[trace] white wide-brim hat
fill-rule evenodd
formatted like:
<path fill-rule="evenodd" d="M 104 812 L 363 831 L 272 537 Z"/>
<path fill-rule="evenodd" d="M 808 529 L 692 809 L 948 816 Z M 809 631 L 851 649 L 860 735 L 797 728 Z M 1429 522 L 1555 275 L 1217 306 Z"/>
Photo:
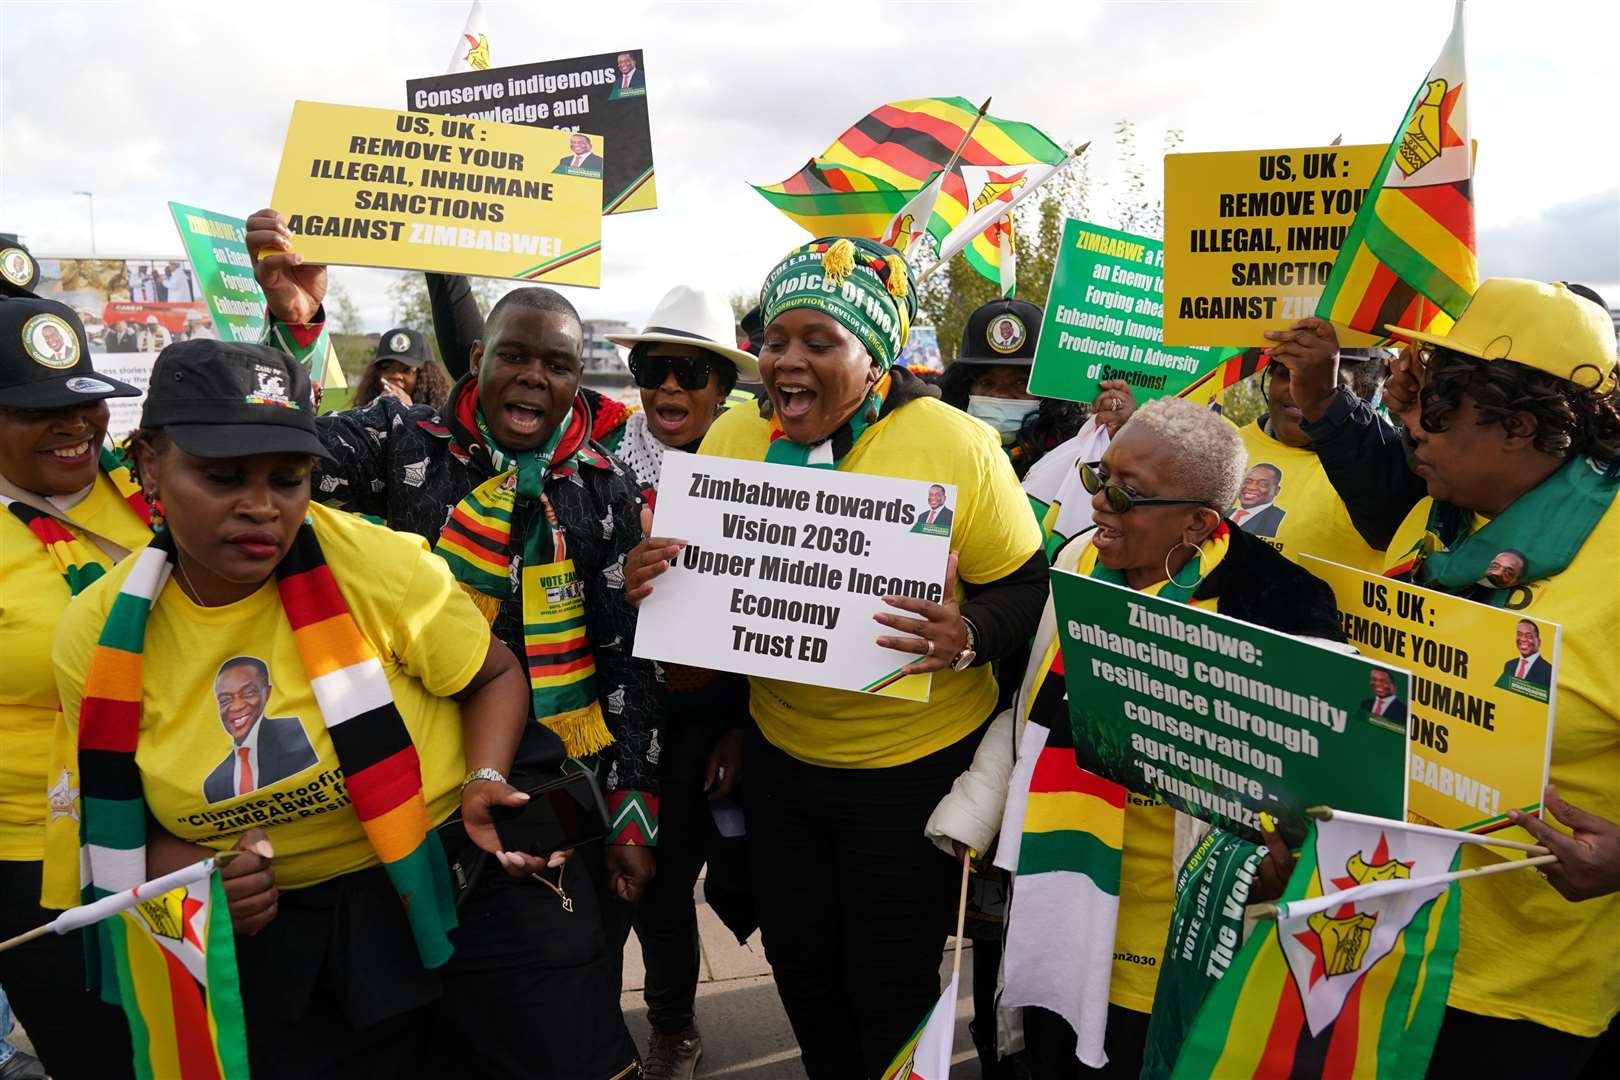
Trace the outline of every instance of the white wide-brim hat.
<path fill-rule="evenodd" d="M 643 342 L 694 346 L 722 357 L 735 365 L 741 379 L 756 382 L 761 380 L 756 356 L 735 346 L 736 326 L 729 302 L 717 292 L 678 285 L 665 295 L 654 310 L 643 332 L 635 335 L 607 335 L 607 341 L 626 349 Z"/>

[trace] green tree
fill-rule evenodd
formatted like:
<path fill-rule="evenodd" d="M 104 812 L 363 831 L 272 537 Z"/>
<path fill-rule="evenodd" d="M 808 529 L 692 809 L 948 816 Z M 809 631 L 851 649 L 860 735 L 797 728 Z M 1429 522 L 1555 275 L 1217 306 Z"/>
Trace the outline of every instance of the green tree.
<path fill-rule="evenodd" d="M 325 305 L 331 333 L 356 334 L 363 332 L 358 307 L 340 278 L 333 274 L 329 278 L 325 301 Z"/>
<path fill-rule="evenodd" d="M 397 325 L 416 330 L 425 335 L 436 358 L 437 352 L 431 308 L 424 274 L 409 272 L 402 274 L 388 286 L 387 293 L 393 305 L 394 318 Z M 507 280 L 478 277 L 469 277 L 471 288 L 481 311 L 487 314 L 493 304 L 518 284 Z"/>

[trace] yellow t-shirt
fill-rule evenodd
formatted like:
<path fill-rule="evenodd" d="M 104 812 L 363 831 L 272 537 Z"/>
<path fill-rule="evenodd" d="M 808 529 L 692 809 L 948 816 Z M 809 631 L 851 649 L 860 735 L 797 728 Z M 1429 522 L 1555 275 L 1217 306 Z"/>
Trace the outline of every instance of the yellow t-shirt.
<path fill-rule="evenodd" d="M 10 510 L 0 509 L 0 806 L 0 860 L 31 861 L 42 859 L 49 792 L 60 777 L 47 777 L 50 747 L 57 703 L 57 690 L 50 666 L 51 641 L 72 595 L 60 568 L 39 539 Z M 73 520 L 127 549 L 142 547 L 152 535 L 104 474 L 99 474 L 89 494 L 66 513 Z M 81 536 L 83 550 L 105 569 L 112 561 L 93 542 Z"/>
<path fill-rule="evenodd" d="M 1538 874 L 1518 870 L 1463 883 L 1459 947 L 1448 1001 L 1451 1006 L 1477 1014 L 1530 1021 L 1581 1036 L 1599 1036 L 1620 1009 L 1620 893 L 1573 904 L 1565 900 Z M 1508 607 L 1562 625 L 1549 778 L 1568 802 L 1611 821 L 1620 821 L 1620 668 L 1613 656 L 1616 625 L 1620 625 L 1620 501 L 1614 501 L 1564 572 L 1513 591 Z M 1387 565 L 1400 564 L 1425 530 L 1432 500 L 1422 500 L 1407 517 L 1389 547 Z M 1482 847 L 1464 845 L 1462 866 L 1477 866 L 1496 859 Z"/>
<path fill-rule="evenodd" d="M 347 796 L 338 762 L 272 579 L 245 600 L 221 607 L 198 607 L 170 577 L 148 621 L 143 656 L 143 711 L 136 755 L 148 808 L 158 824 L 180 838 L 217 849 L 229 849 L 241 833 L 254 826 L 265 827 L 275 851 L 276 880 L 282 889 L 308 886 L 379 863 Z M 390 530 L 312 503 L 310 510 L 325 558 L 359 629 L 376 649 L 395 701 L 418 751 L 430 819 L 440 823 L 456 809 L 465 768 L 460 706 L 446 696 L 462 690 L 481 667 L 491 639 L 486 621 L 420 536 Z M 78 597 L 63 617 L 54 652 L 67 736 L 76 739 L 80 703 L 88 665 L 111 603 L 134 563 L 130 559 Z M 224 726 L 224 717 L 254 713 L 261 715 L 238 746 Z M 254 786 L 243 795 L 239 749 L 249 749 Z M 50 858 L 62 850 L 53 834 Z"/>
<path fill-rule="evenodd" d="M 958 578 L 971 583 L 993 582 L 1019 568 L 1042 546 L 1041 533 L 1014 472 L 992 428 L 935 399 L 925 398 L 910 403 L 866 430 L 838 467 L 843 471 L 953 484 L 958 486 L 950 549 L 958 553 Z M 870 769 L 905 764 L 952 745 L 981 725 L 996 705 L 997 689 L 989 664 L 960 672 L 945 670 L 933 674 L 930 700 L 927 704 L 750 676 L 751 711 L 765 737 L 781 750 L 813 765 Z M 769 423 L 751 409 L 732 409 L 715 421 L 700 449 L 701 454 L 761 461 L 769 444 Z"/>
<path fill-rule="evenodd" d="M 1289 446 L 1268 435 L 1256 421 L 1239 429 L 1248 457 L 1244 485 L 1232 519 L 1246 532 L 1264 539 L 1295 563 L 1305 553 L 1372 573 L 1383 569 L 1382 552 L 1370 547 L 1355 529 L 1346 506 L 1333 487 L 1317 455 L 1313 451 Z M 1244 507 L 1244 500 L 1259 500 L 1250 508 Z"/>
<path fill-rule="evenodd" d="M 1151 1013 L 1176 899 L 1174 884 L 1175 868 L 1173 861 L 1175 811 L 1151 797 L 1128 792 L 1124 816 L 1124 843 L 1121 856 L 1120 897 L 1109 1002 L 1138 1012 Z"/>

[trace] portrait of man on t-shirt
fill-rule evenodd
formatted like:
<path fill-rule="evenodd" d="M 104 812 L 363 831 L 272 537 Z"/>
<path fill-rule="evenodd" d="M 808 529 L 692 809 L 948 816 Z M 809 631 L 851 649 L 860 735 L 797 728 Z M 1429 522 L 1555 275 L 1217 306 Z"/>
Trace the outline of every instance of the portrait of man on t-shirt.
<path fill-rule="evenodd" d="M 215 678 L 215 693 L 220 722 L 232 741 L 231 750 L 204 780 L 203 793 L 207 803 L 217 803 L 240 797 L 291 776 L 317 763 L 318 758 L 298 717 L 265 717 L 271 685 L 267 663 L 257 657 L 236 656 L 222 663 Z"/>
<path fill-rule="evenodd" d="M 1274 538 L 1287 512 L 1273 503 L 1282 488 L 1282 470 L 1271 463 L 1258 463 L 1248 470 L 1240 487 L 1238 508 L 1232 512 L 1231 520 L 1246 532 L 1262 537 Z"/>

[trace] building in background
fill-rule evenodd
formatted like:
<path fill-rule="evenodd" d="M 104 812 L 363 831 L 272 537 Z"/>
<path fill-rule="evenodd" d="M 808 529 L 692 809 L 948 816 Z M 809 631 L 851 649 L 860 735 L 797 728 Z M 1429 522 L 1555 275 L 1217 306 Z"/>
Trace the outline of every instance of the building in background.
<path fill-rule="evenodd" d="M 583 384 L 607 396 L 628 402 L 639 402 L 624 356 L 619 348 L 607 341 L 607 334 L 628 335 L 639 333 L 638 329 L 621 320 L 611 319 L 584 319 Z"/>

